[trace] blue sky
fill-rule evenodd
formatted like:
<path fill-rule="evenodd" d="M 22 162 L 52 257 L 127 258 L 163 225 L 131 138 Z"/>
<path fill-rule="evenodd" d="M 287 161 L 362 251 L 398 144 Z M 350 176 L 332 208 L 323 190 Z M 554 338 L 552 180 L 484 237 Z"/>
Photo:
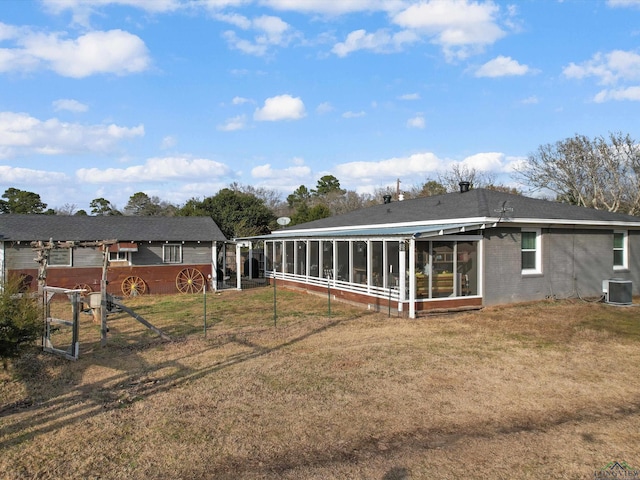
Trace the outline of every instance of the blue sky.
<path fill-rule="evenodd" d="M 521 0 L 515 1 L 419 0 L 0 0 L 0 192 L 10 187 L 37 192 L 50 208 L 72 205 L 88 210 L 91 199 L 103 197 L 122 209 L 131 195 L 140 191 L 177 204 L 209 196 L 233 182 L 281 191 L 284 198 L 302 184 L 312 189 L 320 177 L 329 173 L 339 179 L 342 187 L 363 193 L 397 183 L 408 189 L 461 164 L 491 175 L 501 183 L 518 186 L 510 172 L 539 146 L 581 133 L 590 137 L 621 131 L 640 141 L 640 0 Z"/>

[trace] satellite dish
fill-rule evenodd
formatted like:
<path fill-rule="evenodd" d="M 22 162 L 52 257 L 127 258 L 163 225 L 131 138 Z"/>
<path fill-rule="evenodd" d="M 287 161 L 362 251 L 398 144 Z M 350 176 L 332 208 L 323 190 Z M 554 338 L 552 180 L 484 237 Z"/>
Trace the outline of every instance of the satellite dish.
<path fill-rule="evenodd" d="M 284 226 L 288 225 L 291 221 L 292 220 L 288 217 L 280 217 L 277 219 L 277 223 L 282 226 Z"/>

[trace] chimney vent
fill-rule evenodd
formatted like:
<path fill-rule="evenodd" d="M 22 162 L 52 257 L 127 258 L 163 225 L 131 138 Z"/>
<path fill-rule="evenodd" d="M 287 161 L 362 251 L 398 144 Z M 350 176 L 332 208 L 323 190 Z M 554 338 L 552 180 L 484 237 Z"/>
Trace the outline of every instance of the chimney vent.
<path fill-rule="evenodd" d="M 383 197 L 384 204 L 388 204 L 392 202 L 391 201 L 392 196 L 388 194 L 387 194 L 383 196 Z"/>
<path fill-rule="evenodd" d="M 459 181 L 460 193 L 464 193 L 469 191 L 470 187 L 470 182 L 466 181 L 461 181 L 460 183 Z"/>

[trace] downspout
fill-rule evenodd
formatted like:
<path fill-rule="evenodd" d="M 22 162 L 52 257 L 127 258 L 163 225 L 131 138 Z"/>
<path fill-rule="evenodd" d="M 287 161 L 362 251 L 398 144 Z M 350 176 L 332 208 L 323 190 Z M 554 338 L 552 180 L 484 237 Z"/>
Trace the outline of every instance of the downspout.
<path fill-rule="evenodd" d="M 212 269 L 211 282 L 212 284 L 208 287 L 214 291 L 217 291 L 217 287 L 218 281 L 217 274 L 218 270 L 217 265 L 218 252 L 217 248 L 218 242 L 213 240 L 212 244 L 212 248 L 211 255 L 212 255 L 211 262 Z"/>
<path fill-rule="evenodd" d="M 5 276 L 5 242 L 0 242 L 0 286 L 4 286 Z"/>
<path fill-rule="evenodd" d="M 416 304 L 415 293 L 416 289 L 415 264 L 415 238 L 411 237 L 409 241 L 409 319 L 416 319 Z M 401 262 L 400 267 L 401 279 L 406 279 L 406 267 L 405 260 L 406 256 L 403 251 L 401 258 Z M 406 289 L 403 281 L 401 281 L 401 298 L 404 299 Z"/>
<path fill-rule="evenodd" d="M 241 248 L 242 248 L 240 243 L 236 243 L 236 286 L 237 290 L 241 290 Z"/>

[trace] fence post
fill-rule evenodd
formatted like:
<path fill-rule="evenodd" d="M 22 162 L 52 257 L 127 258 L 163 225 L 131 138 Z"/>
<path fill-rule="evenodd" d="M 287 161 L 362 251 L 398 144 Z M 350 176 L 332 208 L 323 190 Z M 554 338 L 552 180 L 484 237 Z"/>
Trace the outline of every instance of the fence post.
<path fill-rule="evenodd" d="M 273 304 L 274 314 L 273 312 L 274 327 L 277 328 L 277 306 L 276 295 L 277 297 L 276 290 L 277 290 L 276 285 L 276 280 L 277 270 L 274 266 L 274 270 L 273 277 L 274 284 L 273 293 L 274 291 L 273 300 Z"/>
<path fill-rule="evenodd" d="M 203 322 L 204 336 L 206 339 L 207 331 L 207 299 L 206 301 L 207 285 L 208 281 L 204 281 L 203 292 Z"/>
<path fill-rule="evenodd" d="M 331 276 L 329 275 L 327 275 L 327 281 L 328 301 L 328 317 L 331 318 L 331 288 L 330 284 L 331 280 Z"/>

